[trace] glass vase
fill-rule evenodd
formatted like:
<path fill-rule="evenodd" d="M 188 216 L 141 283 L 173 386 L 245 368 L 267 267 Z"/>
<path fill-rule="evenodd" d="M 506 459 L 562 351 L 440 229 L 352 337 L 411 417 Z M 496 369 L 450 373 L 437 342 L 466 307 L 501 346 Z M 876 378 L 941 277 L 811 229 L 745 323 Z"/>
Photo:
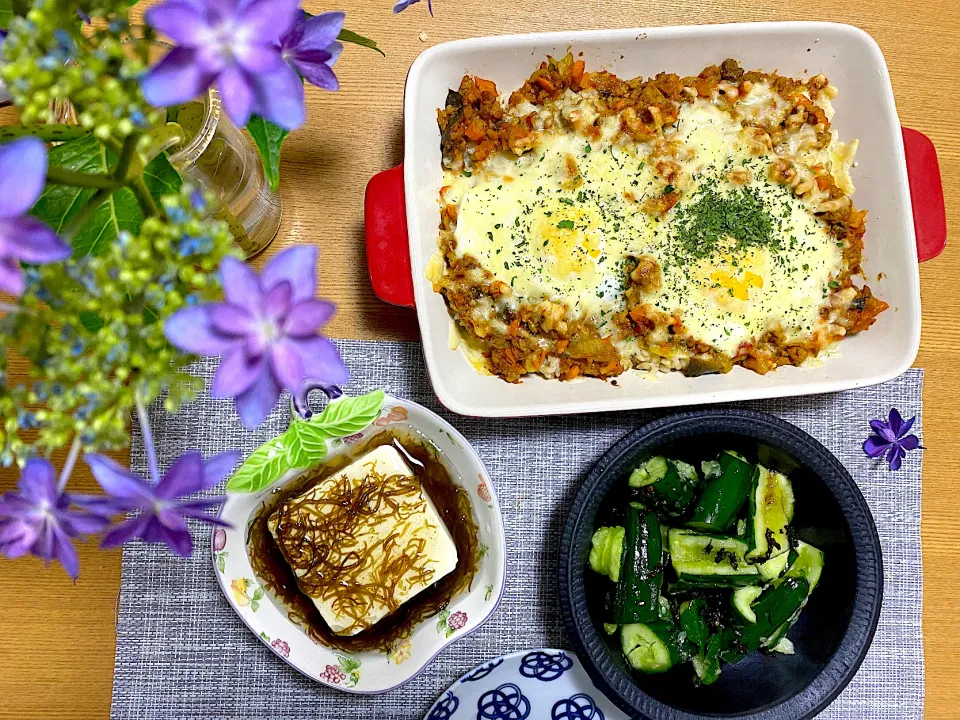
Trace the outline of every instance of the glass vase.
<path fill-rule="evenodd" d="M 170 148 L 170 162 L 182 175 L 212 192 L 220 202 L 213 216 L 228 223 L 235 240 L 248 259 L 267 247 L 277 234 L 281 220 L 282 208 L 280 195 L 269 187 L 258 152 L 251 139 L 232 123 L 223 110 L 218 92 L 212 87 L 203 99 L 169 108 L 167 121 L 179 124 L 184 129 L 185 141 Z"/>

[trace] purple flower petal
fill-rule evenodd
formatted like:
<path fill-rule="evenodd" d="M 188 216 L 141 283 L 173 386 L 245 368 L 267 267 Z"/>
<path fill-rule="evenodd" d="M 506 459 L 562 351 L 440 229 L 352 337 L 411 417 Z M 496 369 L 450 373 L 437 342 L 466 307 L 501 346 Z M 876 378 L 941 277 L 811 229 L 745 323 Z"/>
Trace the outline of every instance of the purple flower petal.
<path fill-rule="evenodd" d="M 102 495 L 84 495 L 70 495 L 69 499 L 72 504 L 86 512 L 105 520 L 115 515 L 128 509 L 129 503 L 117 503 L 111 497 Z"/>
<path fill-rule="evenodd" d="M 167 338 L 174 346 L 183 351 L 199 355 L 221 355 L 227 352 L 235 345 L 235 341 L 220 334 L 216 331 L 212 324 L 206 307 L 190 307 L 179 310 L 167 320 L 164 326 L 164 332 Z"/>
<path fill-rule="evenodd" d="M 38 537 L 37 525 L 18 519 L 4 520 L 0 525 L 0 552 L 10 559 L 15 559 L 23 556 L 30 552 Z"/>
<path fill-rule="evenodd" d="M 209 488 L 215 486 L 228 475 L 236 464 L 240 456 L 239 451 L 227 451 L 216 456 L 206 461 L 204 465 L 205 488 Z"/>
<path fill-rule="evenodd" d="M 284 64 L 284 59 L 276 46 L 270 45 L 243 45 L 235 49 L 234 57 L 238 65 L 249 73 L 261 74 L 274 72 Z"/>
<path fill-rule="evenodd" d="M 56 559 L 64 568 L 70 577 L 75 580 L 79 573 L 79 559 L 76 550 L 69 537 L 57 524 L 51 524 L 50 529 L 53 536 L 51 541 L 52 551 L 50 557 L 44 559 Z"/>
<path fill-rule="evenodd" d="M 256 330 L 256 326 L 254 318 L 249 311 L 244 308 L 226 303 L 207 305 L 207 312 L 212 325 L 216 331 L 227 335 L 238 336 L 244 336 Z"/>
<path fill-rule="evenodd" d="M 336 347 L 329 339 L 322 337 L 317 337 L 306 340 L 296 340 L 300 354 L 304 361 L 305 377 L 327 385 L 343 385 L 349 381 L 349 372 L 342 360 Z"/>
<path fill-rule="evenodd" d="M 169 527 L 152 517 L 141 537 L 147 542 L 164 544 L 173 552 L 181 557 L 187 558 L 192 555 L 192 539 L 185 522 L 180 520 L 178 527 Z"/>
<path fill-rule="evenodd" d="M 23 498 L 37 505 L 44 503 L 51 506 L 57 504 L 58 495 L 56 474 L 53 467 L 48 461 L 38 458 L 32 458 L 26 462 L 18 483 L 18 487 Z"/>
<path fill-rule="evenodd" d="M 899 431 L 898 437 L 902 437 L 906 435 L 911 429 L 915 423 L 917 417 L 915 416 L 903 422 Z"/>
<path fill-rule="evenodd" d="M 292 28 L 300 17 L 298 5 L 298 0 L 250 0 L 243 7 L 240 13 L 240 20 L 248 36 L 262 43 L 277 41 Z"/>
<path fill-rule="evenodd" d="M 261 282 L 253 271 L 244 262 L 228 256 L 221 263 L 220 269 L 225 297 L 228 303 L 244 308 L 254 316 L 259 313 L 262 302 Z"/>
<path fill-rule="evenodd" d="M 886 458 L 891 470 L 897 470 L 901 467 L 902 461 L 906 453 L 899 445 L 893 444 L 890 448 Z"/>
<path fill-rule="evenodd" d="M 66 532 L 72 536 L 89 535 L 96 534 L 103 531 L 110 523 L 108 519 L 101 516 L 73 511 L 69 511 L 60 514 L 60 521 Z"/>
<path fill-rule="evenodd" d="M 38 138 L 25 137 L 0 146 L 0 218 L 9 219 L 25 214 L 34 204 L 43 190 L 47 165 L 47 154 L 45 146 Z"/>
<path fill-rule="evenodd" d="M 285 64 L 269 74 L 258 75 L 254 81 L 255 86 L 253 111 L 289 131 L 295 130 L 303 124 L 305 117 L 304 92 L 303 83 L 297 72 Z"/>
<path fill-rule="evenodd" d="M 238 66 L 230 66 L 223 71 L 218 78 L 217 85 L 223 104 L 224 109 L 233 123 L 239 127 L 244 127 L 248 122 L 255 102 L 254 83 L 254 78 Z"/>
<path fill-rule="evenodd" d="M 900 437 L 903 420 L 901 415 L 896 408 L 891 408 L 889 415 L 889 426 L 895 437 Z"/>
<path fill-rule="evenodd" d="M 293 292 L 292 297 L 293 302 L 315 299 L 317 287 L 316 280 L 316 272 L 318 257 L 318 251 L 315 245 L 299 245 L 284 250 L 269 261 L 264 268 L 261 275 L 261 283 L 265 289 L 270 289 L 282 281 L 287 281 L 291 284 Z"/>
<path fill-rule="evenodd" d="M 323 13 L 303 19 L 294 26 L 282 39 L 282 46 L 285 51 L 324 50 L 336 40 L 344 25 L 345 13 L 337 11 Z"/>
<path fill-rule="evenodd" d="M 881 456 L 890 447 L 891 443 L 880 437 L 876 436 L 871 436 L 864 442 L 863 446 L 864 452 L 870 457 L 875 458 Z"/>
<path fill-rule="evenodd" d="M 421 1 L 419 0 L 397 0 L 393 7 L 393 11 L 395 14 L 401 12 L 410 6 Z"/>
<path fill-rule="evenodd" d="M 165 3 L 151 7 L 146 11 L 144 16 L 147 23 L 156 30 L 166 35 L 179 45 L 194 48 L 202 47 L 214 43 L 216 39 L 198 6 L 190 2 L 181 2 L 177 0 L 170 0 Z"/>
<path fill-rule="evenodd" d="M 253 384 L 250 389 L 237 397 L 235 402 L 237 411 L 244 425 L 249 428 L 253 428 L 259 425 L 268 416 L 279 399 L 280 389 L 273 379 L 271 374 L 266 373 L 259 382 Z"/>
<path fill-rule="evenodd" d="M 327 323 L 334 314 L 336 306 L 330 302 L 315 300 L 308 300 L 295 304 L 285 318 L 283 329 L 288 335 L 299 338 L 308 337 L 316 334 L 320 327 Z"/>
<path fill-rule="evenodd" d="M 0 260 L 0 290 L 14 296 L 18 296 L 22 294 L 25 288 L 25 282 L 20 267 L 19 262 L 13 258 L 4 258 Z"/>
<path fill-rule="evenodd" d="M 895 442 L 897 438 L 891 429 L 889 423 L 879 420 L 871 420 L 870 425 L 876 434 L 888 442 Z"/>
<path fill-rule="evenodd" d="M 297 71 L 306 81 L 315 86 L 331 91 L 337 91 L 339 87 L 339 81 L 331 67 L 333 58 L 330 53 L 323 51 L 311 51 L 298 54 L 290 58 L 290 62 Z"/>
<path fill-rule="evenodd" d="M 221 398 L 234 397 L 245 392 L 268 374 L 268 366 L 265 358 L 257 358 L 251 359 L 241 350 L 236 350 L 224 356 L 216 373 L 211 388 L 211 395 L 215 398 Z"/>
<path fill-rule="evenodd" d="M 265 316 L 270 319 L 275 321 L 285 316 L 289 309 L 292 297 L 292 285 L 287 281 L 282 281 L 269 290 L 264 299 L 262 311 Z"/>
<path fill-rule="evenodd" d="M 150 521 L 151 517 L 148 513 L 125 521 L 117 525 L 103 536 L 99 547 L 106 549 L 118 547 L 131 540 L 142 535 Z"/>
<path fill-rule="evenodd" d="M 187 102 L 196 98 L 209 88 L 215 78 L 198 60 L 197 51 L 186 47 L 175 47 L 164 59 L 150 69 L 140 82 L 146 100 L 153 105 L 161 107 Z"/>
<path fill-rule="evenodd" d="M 26 262 L 39 264 L 65 260 L 71 256 L 72 248 L 61 240 L 53 230 L 41 221 L 33 217 L 25 216 L 12 220 L 0 221 L 0 234 L 3 246 L 8 254 Z"/>
<path fill-rule="evenodd" d="M 231 524 L 207 513 L 208 509 L 224 502 L 227 498 L 224 496 L 213 497 L 202 501 L 182 503 L 177 506 L 178 511 L 184 518 L 191 518 L 220 527 L 232 528 Z"/>
<path fill-rule="evenodd" d="M 86 454 L 85 460 L 102 489 L 109 495 L 120 500 L 127 500 L 135 502 L 152 502 L 153 498 L 152 486 L 126 469 L 108 457 L 96 454 Z"/>
<path fill-rule="evenodd" d="M 274 343 L 271 348 L 272 367 L 275 376 L 282 386 L 292 392 L 296 390 L 304 376 L 304 363 L 294 341 L 288 340 Z"/>
<path fill-rule="evenodd" d="M 898 443 L 903 450 L 907 451 L 911 451 L 919 448 L 920 446 L 919 438 L 915 435 L 908 435 L 901 438 Z"/>
<path fill-rule="evenodd" d="M 173 463 L 153 490 L 154 495 L 161 500 L 170 500 L 180 496 L 192 494 L 206 488 L 202 454 L 196 451 L 191 451 L 182 455 Z"/>

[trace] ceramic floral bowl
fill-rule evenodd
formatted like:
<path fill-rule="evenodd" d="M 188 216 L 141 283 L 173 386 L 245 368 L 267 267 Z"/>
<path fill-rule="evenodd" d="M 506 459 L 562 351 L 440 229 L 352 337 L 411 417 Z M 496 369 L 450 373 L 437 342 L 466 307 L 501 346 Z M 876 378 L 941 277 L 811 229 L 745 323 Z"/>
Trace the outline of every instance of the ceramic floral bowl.
<path fill-rule="evenodd" d="M 505 578 L 505 542 L 501 514 L 493 484 L 479 456 L 460 433 L 443 419 L 420 405 L 378 392 L 358 398 L 341 398 L 330 403 L 322 415 L 293 423 L 291 430 L 257 449 L 228 482 L 228 497 L 219 514 L 232 528 L 215 530 L 212 540 L 212 556 L 215 573 L 225 596 L 247 627 L 280 658 L 316 682 L 349 692 L 373 694 L 387 692 L 414 678 L 447 646 L 472 633 L 490 617 L 501 600 Z M 396 643 L 386 652 L 371 651 L 348 654 L 314 643 L 305 632 L 288 618 L 286 610 L 261 587 L 252 568 L 247 549 L 247 530 L 265 498 L 322 460 L 347 451 L 351 447 L 388 427 L 415 429 L 441 451 L 455 482 L 468 491 L 479 535 L 478 570 L 469 589 L 455 598 L 443 612 L 418 624 L 408 639 Z M 316 422 L 325 417 L 328 421 L 321 434 L 313 433 Z"/>

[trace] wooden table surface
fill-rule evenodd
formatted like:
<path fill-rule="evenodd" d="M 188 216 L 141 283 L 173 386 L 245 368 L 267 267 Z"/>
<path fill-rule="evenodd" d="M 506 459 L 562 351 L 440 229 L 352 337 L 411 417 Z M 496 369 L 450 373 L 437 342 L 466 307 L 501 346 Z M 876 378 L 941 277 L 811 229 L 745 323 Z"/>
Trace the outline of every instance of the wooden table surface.
<path fill-rule="evenodd" d="M 385 305 L 372 295 L 365 274 L 362 205 L 365 183 L 374 173 L 399 163 L 402 152 L 401 116 L 404 79 L 411 62 L 424 48 L 451 39 L 512 32 L 607 28 L 766 20 L 827 20 L 857 24 L 877 39 L 888 61 L 901 121 L 929 135 L 938 148 L 952 242 L 941 257 L 921 266 L 924 326 L 917 366 L 925 368 L 923 480 L 924 645 L 926 656 L 926 718 L 956 718 L 960 713 L 960 675 L 955 671 L 960 643 L 960 594 L 957 590 L 956 548 L 960 542 L 956 507 L 960 483 L 951 437 L 960 425 L 955 348 L 960 347 L 960 235 L 960 135 L 953 95 L 960 75 L 960 4 L 955 0 L 804 0 L 713 0 L 516 0 L 512 2 L 472 0 L 434 0 L 435 17 L 428 16 L 425 2 L 396 17 L 391 14 L 391 0 L 348 0 L 339 5 L 347 12 L 347 27 L 378 40 L 388 57 L 348 46 L 336 68 L 343 89 L 336 93 L 308 90 L 308 123 L 287 141 L 282 169 L 283 225 L 268 255 L 292 243 L 312 242 L 321 247 L 321 294 L 338 301 L 340 311 L 328 330 L 334 337 L 417 339 L 415 313 Z M 73 584 L 58 566 L 45 569 L 37 559 L 0 560 L 0 606 L 5 623 L 0 644 L 0 719 L 108 718 L 114 665 L 116 613 L 120 578 L 120 553 L 81 546 L 81 577 Z M 77 473 L 73 482 L 81 492 L 96 487 L 88 474 Z M 15 473 L 2 471 L 0 491 L 14 486 Z M 306 8 L 316 13 L 330 8 L 305 0 Z M 919 568 L 893 567 L 888 572 L 913 573 Z"/>

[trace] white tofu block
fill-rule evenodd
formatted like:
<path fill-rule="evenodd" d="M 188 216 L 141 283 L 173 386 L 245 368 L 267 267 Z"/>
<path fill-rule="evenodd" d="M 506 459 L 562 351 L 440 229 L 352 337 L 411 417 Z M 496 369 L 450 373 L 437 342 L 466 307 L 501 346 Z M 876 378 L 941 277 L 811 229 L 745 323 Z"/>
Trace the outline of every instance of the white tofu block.
<path fill-rule="evenodd" d="M 322 580 L 318 583 L 316 569 L 298 567 L 296 562 L 290 562 L 303 590 L 310 597 L 333 632 L 342 635 L 354 635 L 374 625 L 403 604 L 454 570 L 458 561 L 457 549 L 435 506 L 395 447 L 383 445 L 298 496 L 283 503 L 268 519 L 268 526 L 283 551 L 285 539 L 277 534 L 291 528 L 304 535 L 298 542 L 298 552 L 304 548 L 311 557 L 323 554 L 322 539 L 331 540 L 331 530 L 324 522 L 339 522 L 343 531 L 335 534 Z M 348 515 L 338 503 L 325 502 L 346 492 L 365 497 L 368 503 L 364 512 Z M 415 558 L 407 570 L 399 575 L 386 569 L 404 558 Z M 340 560 L 352 569 L 337 574 Z M 380 578 L 390 578 L 389 587 L 379 582 Z M 363 558 L 361 566 L 356 568 L 356 558 Z M 378 503 L 381 489 L 388 491 Z M 400 511 L 389 511 L 388 507 L 399 507 Z M 377 588 L 373 597 L 368 590 Z M 319 583 L 321 591 L 313 590 Z"/>

